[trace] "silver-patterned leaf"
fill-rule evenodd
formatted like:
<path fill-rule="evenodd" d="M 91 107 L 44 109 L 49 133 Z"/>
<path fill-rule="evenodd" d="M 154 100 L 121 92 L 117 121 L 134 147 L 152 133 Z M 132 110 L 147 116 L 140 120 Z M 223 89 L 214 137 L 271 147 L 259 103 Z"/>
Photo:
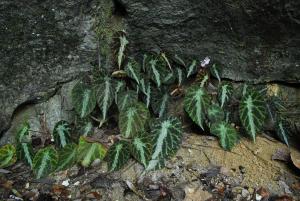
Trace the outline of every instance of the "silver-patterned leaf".
<path fill-rule="evenodd" d="M 276 122 L 276 126 L 275 127 L 276 133 L 280 140 L 286 144 L 288 147 L 289 145 L 289 136 L 290 134 L 287 124 L 288 123 L 282 120 Z"/>
<path fill-rule="evenodd" d="M 175 69 L 177 81 L 178 82 L 178 86 L 181 86 L 183 83 L 186 77 L 185 72 L 184 70 L 180 68 L 177 68 Z"/>
<path fill-rule="evenodd" d="M 16 152 L 16 150 L 14 146 L 10 144 L 6 144 L 0 148 L 0 168 L 4 168 L 12 165 L 17 161 Z"/>
<path fill-rule="evenodd" d="M 148 109 L 150 104 L 151 98 L 151 93 L 152 95 L 151 90 L 152 92 L 151 87 L 151 85 L 149 81 L 145 81 L 145 79 L 141 79 L 140 81 L 140 85 L 139 86 L 142 92 L 145 96 L 145 103 Z"/>
<path fill-rule="evenodd" d="M 120 112 L 119 117 L 119 128 L 121 133 L 124 138 L 130 138 L 136 136 L 138 133 L 143 131 L 144 129 L 145 124 L 150 117 L 150 114 L 147 108 L 144 104 L 140 103 L 136 103 L 126 108 Z"/>
<path fill-rule="evenodd" d="M 215 123 L 221 121 L 223 121 L 225 116 L 224 113 L 223 109 L 217 104 L 216 105 L 215 103 L 210 105 L 207 111 L 207 115 L 209 120 L 211 123 Z"/>
<path fill-rule="evenodd" d="M 138 101 L 138 95 L 135 91 L 131 90 L 126 90 L 128 91 L 124 91 L 119 94 L 118 100 L 117 104 L 119 111 L 124 110 L 124 109 Z"/>
<path fill-rule="evenodd" d="M 130 157 L 130 152 L 129 148 L 130 146 L 128 142 L 124 141 L 121 140 L 113 144 L 109 149 L 107 153 L 108 165 L 109 172 L 110 171 L 115 171 L 121 169 L 128 161 Z"/>
<path fill-rule="evenodd" d="M 203 123 L 205 119 L 206 108 L 208 108 L 210 98 L 204 88 L 198 86 L 198 85 L 194 85 L 187 89 L 184 101 L 184 108 L 185 110 L 188 114 L 191 119 L 199 126 L 204 130 Z"/>
<path fill-rule="evenodd" d="M 210 130 L 212 134 L 213 134 L 219 137 L 221 146 L 226 150 L 230 150 L 229 151 L 233 148 L 237 141 L 238 136 L 237 133 L 236 129 L 229 124 L 225 122 L 221 121 L 222 122 L 213 123 Z"/>
<path fill-rule="evenodd" d="M 72 100 L 75 110 L 79 115 L 82 119 L 83 118 L 90 114 L 94 109 L 96 105 L 96 98 L 94 90 L 87 85 L 88 84 L 83 83 L 83 81 L 79 81 L 74 87 L 72 91 Z"/>
<path fill-rule="evenodd" d="M 131 59 L 127 64 L 125 68 L 125 71 L 130 78 L 136 81 L 136 82 L 138 85 L 141 78 L 141 68 L 140 66 L 135 60 Z"/>
<path fill-rule="evenodd" d="M 56 123 L 54 128 L 53 131 L 54 140 L 55 144 L 59 147 L 64 147 L 69 143 L 71 135 L 70 134 L 71 129 L 70 124 L 66 121 L 63 120 Z"/>
<path fill-rule="evenodd" d="M 241 121 L 243 126 L 246 130 L 248 134 L 252 137 L 253 141 L 255 141 L 256 134 L 261 130 L 264 124 L 266 117 L 266 108 L 265 104 L 264 99 L 257 91 L 253 90 L 247 90 L 246 94 L 245 94 L 240 102 L 239 111 Z"/>
<path fill-rule="evenodd" d="M 224 107 L 225 103 L 229 101 L 233 91 L 233 88 L 231 84 L 229 83 L 224 83 L 226 84 L 222 84 L 219 89 L 218 94 L 218 98 L 222 108 Z"/>
<path fill-rule="evenodd" d="M 19 160 L 22 160 L 32 168 L 33 164 L 33 159 L 34 153 L 33 148 L 31 144 L 32 143 L 18 143 L 16 147 L 16 151 L 17 157 Z"/>
<path fill-rule="evenodd" d="M 187 73 L 187 78 L 194 74 L 196 74 L 197 70 L 197 61 L 195 60 L 193 60 L 191 64 L 191 65 L 188 66 Z"/>
<path fill-rule="evenodd" d="M 36 154 L 34 157 L 33 162 L 33 170 L 35 174 L 37 179 L 39 179 L 46 176 L 54 171 L 56 168 L 58 160 L 58 156 L 57 152 L 54 148 L 50 147 L 45 147 L 47 148 L 40 149 Z"/>
<path fill-rule="evenodd" d="M 118 53 L 118 66 L 120 70 L 122 63 L 125 56 L 125 51 L 126 47 L 129 43 L 125 36 L 121 36 L 119 37 L 120 45 Z"/>
<path fill-rule="evenodd" d="M 30 131 L 30 125 L 26 122 L 27 123 L 23 123 L 19 129 L 16 136 L 16 142 L 19 143 L 29 143 L 31 142 Z"/>
<path fill-rule="evenodd" d="M 77 161 L 78 149 L 77 151 L 78 146 L 77 145 L 72 143 L 67 145 L 58 152 L 58 163 L 56 169 L 56 171 L 59 171 L 67 169 L 73 166 Z"/>
<path fill-rule="evenodd" d="M 220 83 L 221 81 L 221 76 L 222 70 L 219 65 L 213 64 L 214 65 L 210 68 L 208 69 L 210 69 L 210 73 L 215 77 L 217 78 Z"/>
<path fill-rule="evenodd" d="M 108 111 L 114 100 L 115 90 L 115 85 L 114 80 L 113 80 L 109 77 L 105 77 L 103 82 L 96 85 L 96 90 L 97 102 L 100 109 L 102 113 L 102 120 L 104 121 L 106 120 Z"/>
<path fill-rule="evenodd" d="M 179 148 L 181 143 L 182 137 L 182 131 L 183 131 L 181 122 L 178 118 L 174 117 L 169 117 L 168 119 L 156 121 L 152 126 L 151 132 L 153 148 L 151 159 L 146 169 L 146 171 L 152 170 L 157 167 L 158 164 L 165 159 L 175 154 Z"/>
<path fill-rule="evenodd" d="M 133 157 L 142 164 L 143 164 L 146 168 L 150 159 L 152 149 L 151 138 L 148 133 L 144 133 L 144 132 L 133 138 L 132 142 L 130 145 L 130 151 Z"/>
<path fill-rule="evenodd" d="M 168 111 L 168 108 L 170 100 L 170 94 L 169 96 L 168 92 L 161 92 L 157 90 L 156 89 L 153 93 L 151 101 L 151 106 L 154 113 L 160 118 L 166 115 Z"/>

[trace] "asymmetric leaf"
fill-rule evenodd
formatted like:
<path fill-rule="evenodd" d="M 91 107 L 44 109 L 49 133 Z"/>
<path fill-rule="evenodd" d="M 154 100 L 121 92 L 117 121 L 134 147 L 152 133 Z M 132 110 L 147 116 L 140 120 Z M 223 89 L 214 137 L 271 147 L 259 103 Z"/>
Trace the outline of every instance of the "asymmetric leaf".
<path fill-rule="evenodd" d="M 102 160 L 106 155 L 107 150 L 106 149 L 102 144 L 95 142 L 89 142 L 86 138 L 82 137 L 80 137 L 78 147 L 78 158 L 77 156 L 78 161 L 80 161 L 82 166 L 87 167 L 95 160 L 98 159 Z"/>
<path fill-rule="evenodd" d="M 207 115 L 210 122 L 213 123 L 221 121 L 225 120 L 224 119 L 224 112 L 221 107 L 217 104 L 214 104 L 210 105 L 207 111 Z"/>
<path fill-rule="evenodd" d="M 58 152 L 59 159 L 58 160 L 58 164 L 56 170 L 57 171 L 59 171 L 64 170 L 73 166 L 77 161 L 77 157 L 78 153 L 77 146 L 76 144 L 68 144 Z"/>
<path fill-rule="evenodd" d="M 136 82 L 138 85 L 141 78 L 141 68 L 139 64 L 135 61 L 131 59 L 126 66 L 125 69 L 126 72 L 129 77 L 136 81 Z"/>
<path fill-rule="evenodd" d="M 19 143 L 27 143 L 31 141 L 30 136 L 30 131 L 29 133 L 30 125 L 27 123 L 26 123 L 22 124 L 22 125 L 18 131 L 16 137 L 16 142 Z"/>
<path fill-rule="evenodd" d="M 237 141 L 237 133 L 236 129 L 229 124 L 225 122 L 220 122 L 216 123 L 213 123 L 210 130 L 211 130 L 211 133 L 219 137 L 221 146 L 226 150 L 230 150 L 229 151 L 233 148 Z"/>
<path fill-rule="evenodd" d="M 286 125 L 287 125 L 287 123 L 283 121 L 278 121 L 277 123 L 276 121 L 276 125 L 275 127 L 277 136 L 278 136 L 280 140 L 286 144 L 288 147 L 289 145 L 289 131 Z"/>
<path fill-rule="evenodd" d="M 188 65 L 187 74 L 187 78 L 196 73 L 197 71 L 197 61 L 195 60 L 194 59 L 189 67 Z"/>
<path fill-rule="evenodd" d="M 166 92 L 160 92 L 156 90 L 156 91 L 153 92 L 152 99 L 151 103 L 152 109 L 156 115 L 160 118 L 166 115 L 168 110 L 168 106 L 170 101 L 170 95 Z"/>
<path fill-rule="evenodd" d="M 219 89 L 218 94 L 218 98 L 222 108 L 224 107 L 225 103 L 229 101 L 232 93 L 233 92 L 233 88 L 231 84 L 227 83 L 222 85 L 221 86 Z"/>
<path fill-rule="evenodd" d="M 144 104 L 140 103 L 136 103 L 126 108 L 120 112 L 119 117 L 119 128 L 123 137 L 126 138 L 130 138 L 135 136 L 140 132 L 144 130 L 144 128 L 145 124 L 150 117 L 150 114 L 147 108 Z"/>
<path fill-rule="evenodd" d="M 69 123 L 66 121 L 62 120 L 57 123 L 56 124 L 53 131 L 54 140 L 55 144 L 59 147 L 64 147 L 69 143 L 70 139 L 70 133 L 71 129 Z"/>
<path fill-rule="evenodd" d="M 253 90 L 247 90 L 246 94 L 245 94 L 240 102 L 239 111 L 241 121 L 248 134 L 252 137 L 253 141 L 255 141 L 256 134 L 261 130 L 264 124 L 266 116 L 266 109 L 264 100 L 262 96 L 257 91 Z"/>
<path fill-rule="evenodd" d="M 96 98 L 94 90 L 87 85 L 80 81 L 74 87 L 72 91 L 72 100 L 75 110 L 79 115 L 81 118 L 85 117 L 91 113 L 94 109 L 96 105 Z"/>
<path fill-rule="evenodd" d="M 13 165 L 16 161 L 17 159 L 16 154 L 16 150 L 14 146 L 10 144 L 9 144 L 2 146 L 0 149 L 0 168 L 4 168 Z"/>
<path fill-rule="evenodd" d="M 28 164 L 32 169 L 33 162 L 33 158 L 34 154 L 32 145 L 30 144 L 32 143 L 18 143 L 16 147 L 16 151 L 17 157 L 19 160 L 24 160 L 26 164 Z"/>
<path fill-rule="evenodd" d="M 109 171 L 115 171 L 120 169 L 126 164 L 130 157 L 129 143 L 125 141 L 119 141 L 115 143 L 109 148 L 107 155 L 108 163 L 108 167 Z"/>
<path fill-rule="evenodd" d="M 126 47 L 129 43 L 125 36 L 121 36 L 119 37 L 120 43 L 120 45 L 118 53 L 118 64 L 119 70 L 122 64 L 122 62 L 125 56 L 125 51 Z"/>
<path fill-rule="evenodd" d="M 142 133 L 137 136 L 133 138 L 132 142 L 130 145 L 130 151 L 134 158 L 137 160 L 146 167 L 147 167 L 151 154 L 152 146 L 151 141 L 151 137 L 146 133 Z"/>
<path fill-rule="evenodd" d="M 124 91 L 119 94 L 118 100 L 117 104 L 119 111 L 124 110 L 124 109 L 138 101 L 138 96 L 136 92 L 132 90 L 126 90 L 128 91 Z"/>
<path fill-rule="evenodd" d="M 46 176 L 54 171 L 57 165 L 58 160 L 58 156 L 57 152 L 54 148 L 50 147 L 45 147 L 47 148 L 40 149 L 36 154 L 34 157 L 33 162 L 33 170 L 35 174 L 37 179 L 39 179 L 45 176 Z"/>
<path fill-rule="evenodd" d="M 208 106 L 210 97 L 209 99 L 209 97 L 205 90 L 197 85 L 193 85 L 187 90 L 184 101 L 184 106 L 185 110 L 188 114 L 191 119 L 199 126 L 203 129 L 204 129 L 203 124 L 205 117 L 206 110 L 205 112 L 205 110 Z"/>

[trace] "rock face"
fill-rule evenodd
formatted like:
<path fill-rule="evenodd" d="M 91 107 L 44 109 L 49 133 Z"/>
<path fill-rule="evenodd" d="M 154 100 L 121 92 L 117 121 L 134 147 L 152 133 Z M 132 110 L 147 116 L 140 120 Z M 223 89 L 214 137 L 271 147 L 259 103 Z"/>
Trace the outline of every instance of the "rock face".
<path fill-rule="evenodd" d="M 224 67 L 223 77 L 238 81 L 254 81 L 258 82 L 273 81 L 280 81 L 294 83 L 300 83 L 300 2 L 296 0 L 245 0 L 241 1 L 229 0 L 191 0 L 187 1 L 177 0 L 162 0 L 158 1 L 148 0 L 122 0 L 123 7 L 126 11 L 126 18 L 128 25 L 127 32 L 131 43 L 130 46 L 133 53 L 138 53 L 142 50 L 149 51 L 160 51 L 178 55 L 183 58 L 196 58 L 200 60 L 207 56 L 209 56 Z"/>
<path fill-rule="evenodd" d="M 52 0 L 40 1 L 36 0 L 28 1 L 22 1 L 2 0 L 0 3 L 0 105 L 0 132 L 8 128 L 10 119 L 13 112 L 19 105 L 25 102 L 33 102 L 53 95 L 59 84 L 72 80 L 82 72 L 90 71 L 90 64 L 96 57 L 95 50 L 97 45 L 93 40 L 95 34 L 92 30 L 93 20 L 92 13 L 94 6 L 94 2 L 89 0 L 51 1 Z"/>

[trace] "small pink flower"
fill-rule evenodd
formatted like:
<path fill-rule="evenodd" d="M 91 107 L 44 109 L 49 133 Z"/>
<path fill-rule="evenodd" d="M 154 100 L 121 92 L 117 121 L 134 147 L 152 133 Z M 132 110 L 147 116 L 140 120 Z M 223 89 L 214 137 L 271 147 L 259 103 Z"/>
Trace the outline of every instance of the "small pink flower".
<path fill-rule="evenodd" d="M 210 58 L 208 57 L 204 57 L 206 58 L 202 61 L 201 62 L 201 67 L 205 68 L 210 62 Z"/>

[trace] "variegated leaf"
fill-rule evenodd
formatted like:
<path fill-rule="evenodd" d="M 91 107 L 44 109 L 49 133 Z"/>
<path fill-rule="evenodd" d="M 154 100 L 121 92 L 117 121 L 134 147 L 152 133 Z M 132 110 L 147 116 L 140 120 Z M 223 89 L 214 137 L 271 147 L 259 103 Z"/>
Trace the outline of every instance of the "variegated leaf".
<path fill-rule="evenodd" d="M 220 76 L 222 72 L 222 70 L 219 65 L 218 67 L 216 64 L 212 64 L 214 65 L 210 68 L 208 69 L 210 69 L 210 73 L 215 77 L 217 78 L 220 83 L 221 81 L 221 76 Z"/>
<path fill-rule="evenodd" d="M 277 121 L 275 127 L 276 133 L 280 140 L 286 144 L 288 147 L 289 145 L 289 136 L 290 134 L 287 124 L 288 123 L 282 120 L 278 120 L 280 121 Z"/>
<path fill-rule="evenodd" d="M 97 159 L 103 160 L 106 155 L 107 150 L 102 144 L 95 142 L 91 142 L 87 140 L 88 139 L 84 137 L 80 137 L 78 147 L 78 156 L 77 158 L 80 162 L 82 166 L 87 167 Z"/>
<path fill-rule="evenodd" d="M 203 129 L 204 129 L 203 124 L 205 117 L 205 113 L 206 113 L 205 109 L 208 107 L 210 98 L 208 94 L 206 92 L 204 88 L 197 86 L 199 85 L 194 85 L 187 89 L 184 101 L 184 107 L 190 118 L 199 126 Z"/>
<path fill-rule="evenodd" d="M 17 159 L 16 154 L 16 150 L 14 146 L 10 144 L 9 144 L 2 146 L 0 149 L 0 168 L 4 168 L 13 165 L 16 161 Z"/>
<path fill-rule="evenodd" d="M 180 68 L 177 68 L 175 69 L 177 81 L 178 82 L 178 86 L 181 86 L 183 83 L 186 77 L 185 72 L 184 70 Z"/>
<path fill-rule="evenodd" d="M 30 131 L 30 125 L 26 122 L 27 123 L 23 123 L 17 133 L 16 138 L 16 142 L 19 143 L 26 143 L 31 142 L 30 135 L 29 129 Z"/>
<path fill-rule="evenodd" d="M 34 157 L 33 162 L 33 170 L 35 174 L 37 179 L 39 179 L 46 176 L 51 173 L 55 170 L 58 162 L 58 156 L 57 152 L 54 148 L 50 147 L 45 147 L 47 148 L 40 149 L 36 154 Z"/>
<path fill-rule="evenodd" d="M 152 149 L 151 138 L 148 134 L 143 132 L 138 135 L 139 136 L 134 137 L 131 144 L 130 145 L 130 151 L 133 157 L 142 164 L 143 164 L 146 168 L 150 159 Z"/>
<path fill-rule="evenodd" d="M 92 122 L 90 118 L 86 118 L 82 119 L 81 118 L 77 118 L 75 123 L 76 125 L 76 132 L 81 136 L 85 136 L 85 137 L 93 134 L 94 128 Z"/>
<path fill-rule="evenodd" d="M 131 79 L 135 80 L 138 85 L 141 78 L 141 68 L 139 64 L 135 61 L 132 58 L 127 64 L 125 68 L 125 70 L 127 74 Z"/>
<path fill-rule="evenodd" d="M 187 74 L 187 78 L 194 74 L 196 74 L 197 70 L 197 61 L 195 60 L 194 59 L 189 67 L 188 65 Z"/>
<path fill-rule="evenodd" d="M 115 143 L 109 148 L 107 155 L 108 163 L 108 167 L 109 171 L 115 171 L 121 169 L 128 161 L 130 157 L 130 152 L 129 148 L 130 146 L 128 142 L 124 141 L 119 141 Z"/>
<path fill-rule="evenodd" d="M 224 112 L 221 107 L 217 104 L 216 105 L 215 103 L 210 105 L 207 111 L 207 115 L 210 122 L 213 123 L 221 121 L 223 121 L 225 116 L 224 113 Z"/>
<path fill-rule="evenodd" d="M 152 170 L 156 168 L 159 163 L 160 165 L 162 161 L 167 158 L 175 154 L 179 148 L 182 138 L 182 132 L 183 130 L 181 121 L 178 118 L 174 117 L 170 117 L 167 119 L 163 120 L 159 120 L 154 123 L 151 130 L 153 149 L 150 162 L 146 169 L 146 171 Z"/>
<path fill-rule="evenodd" d="M 118 99 L 118 95 L 122 92 L 126 90 L 126 83 L 123 81 L 118 81 L 116 82 L 115 91 L 115 103 L 117 103 Z"/>
<path fill-rule="evenodd" d="M 164 84 L 168 85 L 172 84 L 176 81 L 176 77 L 174 73 L 175 72 L 167 72 L 166 76 L 163 77 L 162 82 Z"/>
<path fill-rule="evenodd" d="M 162 92 L 155 90 L 157 91 L 154 91 L 152 96 L 151 103 L 152 109 L 155 114 L 160 118 L 166 115 L 168 111 L 168 107 L 170 100 L 170 96 L 166 90 L 166 92 Z"/>
<path fill-rule="evenodd" d="M 16 151 L 17 157 L 19 160 L 24 160 L 26 164 L 28 164 L 32 169 L 33 163 L 33 158 L 34 154 L 32 145 L 30 144 L 32 143 L 18 143 L 16 147 Z"/>
<path fill-rule="evenodd" d="M 88 84 L 83 83 L 83 81 L 79 81 L 74 87 L 72 91 L 72 100 L 74 108 L 81 118 L 85 117 L 91 113 L 94 109 L 96 105 L 96 98 L 94 90 L 87 85 Z"/>
<path fill-rule="evenodd" d="M 220 86 L 222 87 L 219 88 L 218 97 L 219 101 L 221 105 L 221 108 L 223 108 L 225 104 L 225 103 L 229 101 L 233 91 L 233 88 L 231 84 L 227 83 Z"/>
<path fill-rule="evenodd" d="M 247 90 L 246 94 L 245 94 L 240 102 L 239 111 L 241 121 L 248 134 L 252 137 L 253 141 L 255 141 L 256 134 L 261 130 L 264 124 L 266 116 L 266 109 L 264 100 L 262 96 L 257 91 L 253 90 Z"/>
<path fill-rule="evenodd" d="M 69 143 L 71 135 L 70 137 L 70 134 L 71 128 L 69 123 L 66 121 L 62 120 L 62 121 L 57 122 L 55 126 L 53 131 L 54 141 L 56 145 L 56 146 L 60 147 L 64 147 Z"/>
<path fill-rule="evenodd" d="M 222 122 L 213 123 L 210 130 L 211 130 L 211 133 L 219 137 L 221 146 L 226 150 L 230 150 L 229 151 L 233 148 L 237 141 L 238 136 L 237 133 L 236 129 L 229 124 L 225 122 L 221 121 Z"/>
<path fill-rule="evenodd" d="M 105 121 L 106 120 L 108 111 L 114 100 L 115 90 L 115 84 L 113 80 L 111 78 L 107 77 L 105 79 L 104 77 L 104 82 L 101 83 L 96 86 L 95 85 L 96 89 L 97 102 L 102 114 L 103 121 Z"/>
<path fill-rule="evenodd" d="M 160 57 L 156 58 L 152 58 L 149 62 L 149 66 L 150 76 L 153 81 L 154 81 L 158 88 L 163 84 L 168 84 L 175 80 L 173 75 L 171 71 L 170 72 L 168 68 L 166 65 L 165 61 Z"/>
<path fill-rule="evenodd" d="M 208 81 L 209 80 L 209 76 L 206 74 L 201 81 L 200 86 L 202 89 Z"/>
<path fill-rule="evenodd" d="M 176 53 L 174 57 L 175 58 L 175 62 L 176 62 L 185 67 L 186 65 L 184 61 L 183 62 L 183 58 L 182 60 Z"/>
<path fill-rule="evenodd" d="M 138 101 L 138 95 L 135 91 L 131 90 L 126 90 L 128 91 L 124 91 L 119 94 L 118 100 L 117 104 L 119 111 L 124 110 L 124 109 Z"/>
<path fill-rule="evenodd" d="M 140 81 L 140 85 L 139 85 L 142 92 L 145 96 L 145 101 L 147 108 L 149 108 L 151 97 L 151 85 L 149 81 L 145 81 L 145 79 L 141 79 Z"/>
<path fill-rule="evenodd" d="M 120 112 L 119 117 L 119 128 L 121 133 L 124 138 L 130 138 L 136 136 L 138 133 L 143 131 L 144 129 L 145 124 L 150 117 L 150 114 L 148 110 L 144 104 L 140 103 L 136 103 L 126 108 Z"/>
<path fill-rule="evenodd" d="M 72 143 L 67 145 L 58 152 L 58 164 L 56 170 L 57 171 L 59 171 L 67 169 L 73 166 L 77 161 L 78 152 L 77 147 L 78 149 L 77 145 Z"/>
<path fill-rule="evenodd" d="M 120 70 L 122 63 L 125 56 L 125 51 L 126 47 L 129 43 L 125 36 L 121 36 L 119 37 L 120 45 L 118 53 L 118 66 Z"/>

